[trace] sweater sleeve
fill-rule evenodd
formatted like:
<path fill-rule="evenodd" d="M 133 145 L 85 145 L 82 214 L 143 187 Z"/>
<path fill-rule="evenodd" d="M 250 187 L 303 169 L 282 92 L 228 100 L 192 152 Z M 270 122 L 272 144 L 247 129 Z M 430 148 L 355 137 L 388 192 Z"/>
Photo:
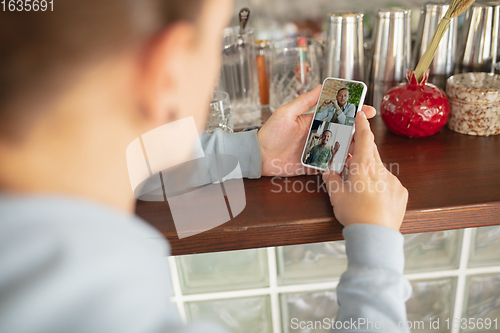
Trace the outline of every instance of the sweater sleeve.
<path fill-rule="evenodd" d="M 225 154 L 233 156 L 237 158 L 240 164 L 243 178 L 261 178 L 262 162 L 260 150 L 260 147 L 257 136 L 257 130 L 247 131 L 249 132 L 227 133 L 220 129 L 216 129 L 211 134 L 205 132 L 201 137 L 202 146 L 205 154 Z"/>
<path fill-rule="evenodd" d="M 317 120 L 323 120 L 328 114 L 328 109 L 327 107 L 323 107 L 323 109 L 318 111 L 315 116 L 314 119 Z"/>
<path fill-rule="evenodd" d="M 162 181 L 157 173 L 146 179 L 134 193 L 137 199 L 149 201 L 163 201 L 164 194 L 170 197 L 194 188 L 219 181 L 223 177 L 227 177 L 235 162 L 239 164 L 241 174 L 236 174 L 236 178 L 261 178 L 262 160 L 256 130 L 245 132 L 227 133 L 218 128 L 213 133 L 204 132 L 200 138 L 203 151 L 206 158 L 196 158 L 189 161 L 162 171 Z M 230 155 L 232 159 L 227 159 L 224 155 Z"/>
<path fill-rule="evenodd" d="M 344 323 L 340 331 L 371 332 L 410 332 L 406 327 L 407 321 L 405 303 L 411 295 L 411 286 L 408 281 L 403 275 L 404 265 L 404 254 L 403 249 L 404 239 L 401 233 L 385 227 L 365 224 L 347 226 L 342 232 L 346 241 L 346 249 L 348 261 L 347 271 L 342 275 L 337 289 L 338 301 L 340 307 L 336 321 Z"/>

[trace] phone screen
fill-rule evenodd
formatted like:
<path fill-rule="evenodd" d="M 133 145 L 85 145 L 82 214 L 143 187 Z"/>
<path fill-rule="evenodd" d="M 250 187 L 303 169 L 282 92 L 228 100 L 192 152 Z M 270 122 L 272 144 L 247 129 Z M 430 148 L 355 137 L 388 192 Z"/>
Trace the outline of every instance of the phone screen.
<path fill-rule="evenodd" d="M 332 170 L 338 173 L 342 172 L 354 131 L 354 121 L 357 113 L 362 107 L 367 89 L 364 82 L 332 78 L 327 78 L 323 83 L 322 89 L 303 153 L 302 158 L 302 165 L 321 170 Z"/>

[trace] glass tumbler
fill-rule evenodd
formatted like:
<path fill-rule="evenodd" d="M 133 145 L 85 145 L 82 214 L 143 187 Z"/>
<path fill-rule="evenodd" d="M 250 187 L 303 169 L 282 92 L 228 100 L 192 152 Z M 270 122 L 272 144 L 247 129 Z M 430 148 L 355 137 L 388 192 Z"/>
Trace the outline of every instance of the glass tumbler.
<path fill-rule="evenodd" d="M 226 132 L 231 133 L 233 132 L 233 125 L 231 108 L 230 99 L 228 93 L 220 91 L 216 91 L 213 95 L 212 100 L 209 106 L 209 111 L 208 118 L 205 130 L 211 134 L 215 129 L 220 128 Z"/>
<path fill-rule="evenodd" d="M 290 102 L 300 95 L 313 89 L 320 83 L 321 77 L 320 73 L 319 62 L 322 52 L 320 43 L 315 40 L 302 37 L 286 39 L 274 42 L 271 47 L 270 74 L 270 109 L 273 113 L 279 107 Z"/>
<path fill-rule="evenodd" d="M 235 128 L 243 128 L 249 126 L 260 126 L 262 122 L 262 118 L 259 91 L 259 82 L 257 69 L 255 43 L 252 31 L 249 27 L 242 34 L 239 27 L 228 27 L 223 32 L 222 54 L 221 65 L 221 73 L 217 90 L 224 91 L 229 94 L 232 110 L 233 121 Z"/>

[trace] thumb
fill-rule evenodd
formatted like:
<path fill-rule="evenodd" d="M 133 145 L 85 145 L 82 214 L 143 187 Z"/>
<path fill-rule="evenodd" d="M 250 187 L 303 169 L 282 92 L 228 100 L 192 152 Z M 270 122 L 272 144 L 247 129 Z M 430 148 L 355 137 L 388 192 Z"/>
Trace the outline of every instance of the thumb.
<path fill-rule="evenodd" d="M 303 114 L 318 103 L 319 98 L 321 91 L 321 85 L 318 85 L 311 91 L 305 93 L 299 96 L 291 102 L 285 106 L 286 108 L 286 113 L 294 117 L 297 117 Z"/>

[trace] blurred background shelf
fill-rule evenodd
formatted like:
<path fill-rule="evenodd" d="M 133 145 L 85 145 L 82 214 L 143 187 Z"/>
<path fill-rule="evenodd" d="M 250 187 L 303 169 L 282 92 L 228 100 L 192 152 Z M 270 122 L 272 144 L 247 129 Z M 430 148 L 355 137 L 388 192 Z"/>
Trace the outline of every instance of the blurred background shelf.
<path fill-rule="evenodd" d="M 380 116 L 370 121 L 382 159 L 389 169 L 397 175 L 410 194 L 408 208 L 401 230 L 405 234 L 497 225 L 500 223 L 500 136 L 476 137 L 456 133 L 446 128 L 434 136 L 421 139 L 411 139 L 394 135 L 386 129 Z M 342 227 L 334 217 L 327 193 L 321 186 L 320 176 L 300 176 L 302 177 L 279 178 L 263 177 L 257 180 L 245 179 L 246 207 L 242 213 L 229 222 L 206 232 L 183 239 L 178 239 L 167 202 L 137 202 L 136 213 L 163 233 L 170 241 L 173 255 L 179 255 L 289 245 L 342 240 Z"/>

